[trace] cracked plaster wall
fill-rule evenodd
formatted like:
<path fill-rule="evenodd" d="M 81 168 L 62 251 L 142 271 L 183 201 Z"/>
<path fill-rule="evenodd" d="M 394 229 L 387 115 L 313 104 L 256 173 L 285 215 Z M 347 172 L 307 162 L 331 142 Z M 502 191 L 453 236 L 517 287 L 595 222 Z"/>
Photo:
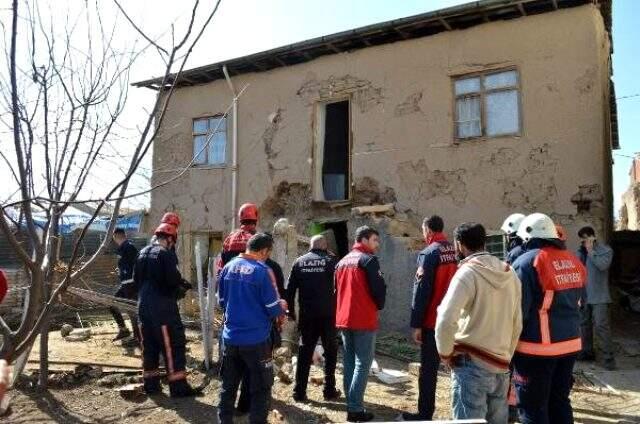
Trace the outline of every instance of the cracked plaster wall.
<path fill-rule="evenodd" d="M 449 233 L 458 222 L 473 220 L 483 222 L 490 230 L 497 230 L 505 216 L 516 211 L 528 213 L 538 210 L 557 216 L 566 226 L 573 244 L 576 230 L 585 221 L 606 229 L 609 218 L 610 199 L 604 116 L 608 69 L 606 35 L 598 9 L 591 5 L 491 24 L 325 57 L 299 65 L 233 77 L 235 86 L 250 85 L 239 101 L 239 204 L 250 200 L 260 205 L 265 229 L 281 215 L 286 215 L 303 231 L 311 218 L 350 218 L 350 206 L 392 202 L 407 224 L 418 228 L 423 215 L 437 213 L 444 216 Z M 516 65 L 521 75 L 522 136 L 453 143 L 453 105 L 451 75 Z M 351 98 L 353 204 L 341 208 L 311 203 L 314 120 L 316 102 L 346 99 Z M 184 214 L 187 229 L 227 232 L 230 224 L 230 169 L 192 169 L 177 181 L 153 192 L 150 220 L 157 221 L 165 210 L 175 209 Z M 154 147 L 154 184 L 176 174 L 167 171 L 189 162 L 192 152 L 191 119 L 224 112 L 232 100 L 225 81 L 220 80 L 201 86 L 177 89 Z M 571 198 L 584 186 L 600 186 L 601 199 L 596 207 L 580 212 Z M 414 270 L 407 268 L 397 280 L 410 284 Z M 231 122 L 229 118 L 228 156 L 231 151 Z M 567 41 L 565 28 L 572 28 L 572 42 Z M 404 308 L 397 319 L 407 320 Z"/>

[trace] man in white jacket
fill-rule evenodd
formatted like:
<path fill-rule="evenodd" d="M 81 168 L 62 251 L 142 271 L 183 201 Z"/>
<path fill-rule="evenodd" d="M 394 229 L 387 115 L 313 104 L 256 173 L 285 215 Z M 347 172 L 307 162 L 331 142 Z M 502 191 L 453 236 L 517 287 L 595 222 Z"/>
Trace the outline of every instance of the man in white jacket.
<path fill-rule="evenodd" d="M 451 282 L 447 293 L 438 309 L 435 333 L 437 348 L 442 359 L 452 369 L 452 410 L 455 419 L 485 419 L 491 424 L 506 424 L 508 419 L 507 395 L 509 384 L 509 364 L 513 355 L 522 329 L 521 286 L 519 279 L 509 265 L 485 251 L 486 232 L 483 226 L 477 223 L 464 223 L 457 227 L 454 233 L 456 251 L 461 262 Z"/>

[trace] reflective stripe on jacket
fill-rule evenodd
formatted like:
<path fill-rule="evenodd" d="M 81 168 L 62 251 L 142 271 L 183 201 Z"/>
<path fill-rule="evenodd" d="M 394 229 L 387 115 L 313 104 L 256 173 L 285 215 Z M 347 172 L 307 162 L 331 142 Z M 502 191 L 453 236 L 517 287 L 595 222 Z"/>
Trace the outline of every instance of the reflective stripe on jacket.
<path fill-rule="evenodd" d="M 523 329 L 516 351 L 535 356 L 560 356 L 581 351 L 579 302 L 586 279 L 586 270 L 578 258 L 564 248 L 564 244 L 557 240 L 532 239 L 527 246 L 527 251 L 512 265 L 522 283 Z"/>

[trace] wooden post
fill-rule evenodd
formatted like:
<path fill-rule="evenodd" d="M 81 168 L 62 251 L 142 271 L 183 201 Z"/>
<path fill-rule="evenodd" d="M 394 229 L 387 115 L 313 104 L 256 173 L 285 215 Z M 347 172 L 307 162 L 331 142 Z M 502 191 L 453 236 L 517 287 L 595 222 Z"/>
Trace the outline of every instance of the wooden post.
<path fill-rule="evenodd" d="M 200 314 L 204 355 L 205 369 L 210 370 L 210 346 L 208 340 L 207 309 L 207 304 L 205 296 L 205 292 L 202 271 L 201 244 L 199 240 L 195 243 L 195 251 L 196 273 L 198 285 L 198 291 Z"/>

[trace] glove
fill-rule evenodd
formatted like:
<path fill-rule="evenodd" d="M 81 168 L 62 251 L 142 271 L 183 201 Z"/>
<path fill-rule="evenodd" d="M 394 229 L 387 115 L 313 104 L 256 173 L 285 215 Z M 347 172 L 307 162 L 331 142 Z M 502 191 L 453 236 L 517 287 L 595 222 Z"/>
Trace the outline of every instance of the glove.
<path fill-rule="evenodd" d="M 187 281 L 183 279 L 180 284 L 177 288 L 176 293 L 176 297 L 178 300 L 183 299 L 186 295 L 187 291 L 192 289 L 193 288 L 192 284 Z"/>

